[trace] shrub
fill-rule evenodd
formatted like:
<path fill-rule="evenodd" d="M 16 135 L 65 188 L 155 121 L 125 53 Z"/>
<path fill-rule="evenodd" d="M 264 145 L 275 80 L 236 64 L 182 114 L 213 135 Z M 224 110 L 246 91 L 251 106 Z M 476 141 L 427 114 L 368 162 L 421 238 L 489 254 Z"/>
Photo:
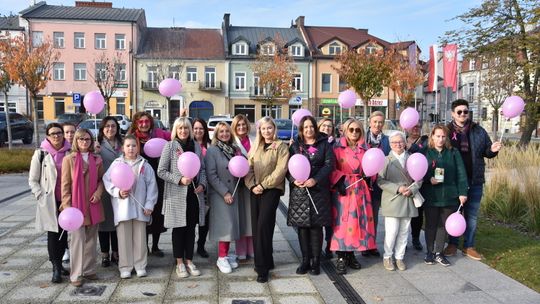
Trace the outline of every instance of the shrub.
<path fill-rule="evenodd" d="M 0 174 L 5 173 L 17 173 L 27 171 L 29 170 L 31 159 L 33 154 L 35 150 L 31 149 L 15 149 L 11 150 L 5 149 L 0 149 Z"/>

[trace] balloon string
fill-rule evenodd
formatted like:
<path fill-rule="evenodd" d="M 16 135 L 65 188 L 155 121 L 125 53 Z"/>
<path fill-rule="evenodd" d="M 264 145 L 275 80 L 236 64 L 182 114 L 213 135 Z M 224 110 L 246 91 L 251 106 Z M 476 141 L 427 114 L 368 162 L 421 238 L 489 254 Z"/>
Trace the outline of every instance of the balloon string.
<path fill-rule="evenodd" d="M 291 134 L 290 138 L 293 139 L 294 129 L 294 123 L 293 121 L 291 128 Z"/>
<path fill-rule="evenodd" d="M 195 193 L 196 196 L 200 207 L 201 203 L 201 202 L 199 197 L 197 193 Z M 192 179 L 192 184 L 195 191 L 196 187 Z"/>
<path fill-rule="evenodd" d="M 129 195 L 134 201 L 135 199 L 135 203 L 136 201 L 140 207 L 144 210 L 146 209 L 135 197 L 135 195 L 134 197 L 130 191 Z"/>
<path fill-rule="evenodd" d="M 305 188 L 312 204 L 317 215 L 318 213 L 319 215 L 319 213 L 315 204 L 308 188 L 306 186 Z"/>
<path fill-rule="evenodd" d="M 400 195 L 401 195 L 403 194 L 400 193 L 396 194 L 396 195 L 392 197 L 390 201 L 392 201 Z M 415 183 L 414 181 L 410 186 L 407 187 L 407 190 L 410 190 L 411 188 Z"/>
<path fill-rule="evenodd" d="M 353 183 L 346 187 L 346 189 L 348 189 L 361 181 L 364 180 L 364 177 L 361 178 Z"/>
<path fill-rule="evenodd" d="M 240 179 L 239 177 L 238 180 L 234 189 L 233 194 L 232 192 L 232 196 L 233 198 L 239 185 Z"/>
<path fill-rule="evenodd" d="M 499 140 L 499 142 L 503 143 L 502 142 L 502 141 L 505 129 L 506 123 L 510 120 L 508 119 L 504 121 L 503 122 L 503 127 L 501 131 L 501 136 Z"/>
<path fill-rule="evenodd" d="M 63 228 L 62 231 L 58 240 L 60 241 L 62 237 L 65 230 Z"/>

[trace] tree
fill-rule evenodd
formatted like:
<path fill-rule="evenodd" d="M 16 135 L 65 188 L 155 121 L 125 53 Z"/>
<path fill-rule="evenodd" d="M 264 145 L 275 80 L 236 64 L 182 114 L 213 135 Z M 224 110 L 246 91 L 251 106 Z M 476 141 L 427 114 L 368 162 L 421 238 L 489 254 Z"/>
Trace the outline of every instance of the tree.
<path fill-rule="evenodd" d="M 13 149 L 12 148 L 12 142 L 11 125 L 9 116 L 8 95 L 9 90 L 11 89 L 12 81 L 5 67 L 5 62 L 7 59 L 4 53 L 0 51 L 0 90 L 4 95 L 4 108 L 6 117 L 7 139 L 9 150 Z M 2 44 L 6 43 L 6 40 L 1 40 L 0 43 L 0 49 L 3 49 Z M 0 135 L 0 145 L 4 143 L 2 141 L 3 139 L 1 133 Z"/>
<path fill-rule="evenodd" d="M 367 109 L 369 100 L 382 93 L 385 87 L 389 86 L 391 82 L 393 69 L 391 64 L 392 62 L 383 50 L 368 54 L 367 52 L 355 50 L 349 50 L 339 55 L 336 59 L 337 65 L 332 67 L 338 72 L 340 78 L 344 79 L 347 84 L 354 89 L 364 102 L 364 117 L 367 117 Z M 364 125 L 367 126 L 367 120 L 364 120 Z"/>
<path fill-rule="evenodd" d="M 498 130 L 498 125 L 499 111 L 505 99 L 513 93 L 518 81 L 515 64 L 512 60 L 507 58 L 495 57 L 497 58 L 484 58 L 489 64 L 489 68 L 480 74 L 480 84 L 481 90 L 479 96 L 481 100 L 487 100 L 493 109 L 492 116 L 492 131 L 495 135 Z"/>
<path fill-rule="evenodd" d="M 90 75 L 104 99 L 106 104 L 106 115 L 110 115 L 110 99 L 116 91 L 117 87 L 117 81 L 123 79 L 127 79 L 126 70 L 125 71 L 126 64 L 122 62 L 122 53 L 116 52 L 114 57 L 110 58 L 105 51 L 101 51 L 95 60 L 94 64 L 95 70 L 95 74 L 90 73 Z"/>
<path fill-rule="evenodd" d="M 537 127 L 540 116 L 540 103 L 538 94 L 540 73 L 540 29 L 538 25 L 540 20 L 540 10 L 537 0 L 483 0 L 482 4 L 455 18 L 465 23 L 465 28 L 447 32 L 443 40 L 459 43 L 463 47 L 465 55 L 477 58 L 486 57 L 499 57 L 504 59 L 506 55 L 515 62 L 515 72 L 518 76 L 518 86 L 523 95 L 526 105 L 526 121 L 520 141 L 521 147 L 529 144 L 532 133 Z"/>
<path fill-rule="evenodd" d="M 292 83 L 294 78 L 294 74 L 296 71 L 296 67 L 292 58 L 288 55 L 286 50 L 279 41 L 279 39 L 275 39 L 275 50 L 273 55 L 269 55 L 261 49 L 257 55 L 255 62 L 250 67 L 258 78 L 258 82 L 256 90 L 260 90 L 260 94 L 265 101 L 268 115 L 271 108 L 279 99 L 288 101 L 293 94 L 293 87 Z"/>
<path fill-rule="evenodd" d="M 392 69 L 392 74 L 390 82 L 390 88 L 396 92 L 401 101 L 403 106 L 406 107 L 414 103 L 415 91 L 418 85 L 422 84 L 424 80 L 424 77 L 419 65 L 414 66 L 410 65 L 407 57 L 392 49 L 387 54 L 390 65 Z"/>
<path fill-rule="evenodd" d="M 39 147 L 38 116 L 37 113 L 37 101 L 38 93 L 45 88 L 50 78 L 50 73 L 54 62 L 58 61 L 60 54 L 49 41 L 45 41 L 37 45 L 32 45 L 31 41 L 24 36 L 19 36 L 7 39 L 4 43 L 0 45 L 0 51 L 6 55 L 4 63 L 6 70 L 14 82 L 24 87 L 29 91 L 34 127 L 34 136 L 36 148 Z"/>

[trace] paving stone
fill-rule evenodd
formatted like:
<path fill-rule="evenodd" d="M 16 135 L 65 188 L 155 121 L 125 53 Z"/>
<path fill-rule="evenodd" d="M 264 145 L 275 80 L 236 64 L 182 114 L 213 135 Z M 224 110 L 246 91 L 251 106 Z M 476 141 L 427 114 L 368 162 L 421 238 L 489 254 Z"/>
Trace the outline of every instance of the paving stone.
<path fill-rule="evenodd" d="M 388 304 L 429 304 L 434 303 L 423 295 L 401 295 L 399 296 L 389 296 L 381 297 L 377 296 L 369 298 L 362 298 L 368 304 L 377 304 L 381 303 Z"/>
<path fill-rule="evenodd" d="M 363 298 L 384 297 L 388 296 L 411 295 L 420 295 L 419 291 L 405 279 L 401 277 L 399 273 L 393 272 L 395 273 L 381 274 L 377 276 L 363 276 L 356 278 L 349 278 L 348 280 L 351 285 L 359 294 Z"/>
<path fill-rule="evenodd" d="M 215 282 L 211 281 L 204 281 L 187 280 L 183 281 L 171 281 L 169 285 L 169 290 L 167 293 L 166 297 L 170 299 L 179 298 L 183 298 L 190 297 L 188 298 L 204 297 L 213 294 L 217 294 L 217 287 Z"/>
<path fill-rule="evenodd" d="M 8 294 L 4 296 L 5 299 L 11 301 L 21 301 L 29 303 L 38 303 L 51 302 L 55 297 L 65 286 L 54 284 L 49 284 L 51 285 L 36 286 L 18 285 L 13 288 Z"/>
<path fill-rule="evenodd" d="M 280 264 L 276 265 L 276 268 L 274 269 L 270 272 L 272 277 L 273 278 L 277 279 L 287 277 L 304 277 L 307 275 L 300 275 L 296 274 L 296 269 L 298 266 L 298 262 L 294 262 L 296 263 Z"/>
<path fill-rule="evenodd" d="M 320 304 L 324 303 L 320 298 L 313 296 L 309 295 L 303 295 L 301 296 L 297 296 L 281 297 L 277 299 L 277 303 L 284 304 Z"/>
<path fill-rule="evenodd" d="M 24 243 L 29 240 L 27 238 L 19 237 L 7 237 L 0 240 L 0 246 L 7 245 L 18 245 Z"/>
<path fill-rule="evenodd" d="M 13 235 L 11 236 L 37 236 L 45 233 L 31 228 L 26 228 L 24 229 L 19 229 L 11 234 Z"/>
<path fill-rule="evenodd" d="M 273 256 L 274 258 L 274 262 L 276 265 L 281 264 L 297 263 L 299 261 L 297 257 L 290 251 L 285 251 L 283 252 L 274 252 Z"/>
<path fill-rule="evenodd" d="M 270 288 L 273 293 L 282 294 L 295 294 L 312 293 L 316 293 L 317 291 L 311 281 L 306 277 L 301 277 L 299 278 L 288 278 L 272 280 L 269 281 Z"/>
<path fill-rule="evenodd" d="M 273 245 L 274 253 L 283 251 L 290 252 L 291 248 L 289 245 L 288 241 L 274 241 Z"/>
<path fill-rule="evenodd" d="M 221 278 L 239 278 L 237 277 L 251 278 L 251 280 L 255 280 L 255 279 L 257 275 L 255 271 L 254 272 L 254 268 L 253 264 L 246 265 L 240 264 L 238 268 L 237 269 L 233 269 L 232 273 L 226 274 L 221 273 L 217 268 L 218 267 L 215 267 Z"/>
<path fill-rule="evenodd" d="M 114 282 L 103 282 L 99 281 L 95 283 L 84 282 L 83 287 L 88 286 L 90 287 L 105 286 L 104 292 L 99 296 L 81 295 L 74 295 L 73 292 L 75 291 L 76 287 L 67 284 L 67 286 L 60 294 L 56 299 L 55 303 L 65 303 L 82 302 L 91 303 L 102 302 L 106 302 L 110 299 L 112 294 L 116 288 L 118 283 Z"/>
<path fill-rule="evenodd" d="M 235 300 L 242 300 L 259 301 L 263 301 L 264 304 L 272 304 L 273 302 L 271 298 L 269 297 L 236 297 L 232 298 L 228 297 L 223 297 L 225 298 L 220 298 L 219 304 L 232 304 L 232 301 Z"/>
<path fill-rule="evenodd" d="M 266 284 L 261 284 L 255 281 L 230 281 L 224 282 L 220 285 L 220 295 L 235 296 L 242 297 L 245 295 L 251 295 L 258 296 L 269 295 L 269 291 Z"/>
<path fill-rule="evenodd" d="M 25 247 L 25 249 L 18 250 L 16 254 L 19 256 L 26 256 L 39 257 L 44 256 L 48 257 L 48 252 L 46 247 Z"/>
<path fill-rule="evenodd" d="M 217 300 L 213 299 L 198 299 L 194 300 L 181 300 L 169 301 L 165 301 L 162 303 L 169 304 L 213 304 L 218 303 Z"/>
<path fill-rule="evenodd" d="M 468 282 L 464 280 L 455 274 L 450 272 L 445 274 L 437 273 L 431 273 L 427 272 L 423 273 L 408 273 L 405 270 L 401 275 L 415 287 L 424 295 L 433 294 L 452 294 L 461 291 L 465 287 Z M 438 264 L 433 266 L 439 266 Z"/>
<path fill-rule="evenodd" d="M 0 267 L 3 269 L 24 269 L 28 268 L 34 264 L 38 264 L 38 259 L 28 258 L 20 258 L 16 255 L 12 255 L 0 263 Z"/>
<path fill-rule="evenodd" d="M 163 298 L 164 296 L 166 285 L 159 283 L 151 283 L 145 282 L 135 283 L 124 281 L 121 282 L 123 283 L 118 285 L 112 298 L 113 300 L 120 301 L 130 302 L 130 303 L 134 300 L 156 300 L 159 298 Z"/>
<path fill-rule="evenodd" d="M 17 214 L 19 215 L 13 215 L 2 219 L 3 222 L 27 222 L 33 220 L 35 220 L 35 215 L 21 215 Z"/>
<path fill-rule="evenodd" d="M 518 290 L 507 290 L 493 291 L 489 291 L 488 294 L 492 297 L 503 303 L 509 303 L 532 304 L 536 304 L 540 303 L 540 294 L 530 289 L 526 288 L 522 288 Z"/>
<path fill-rule="evenodd" d="M 19 223 L 21 222 L 4 222 L 3 219 L 0 223 L 0 227 L 6 228 L 10 228 L 15 227 L 21 224 Z"/>
<path fill-rule="evenodd" d="M 433 294 L 429 295 L 426 295 L 426 297 L 436 304 L 453 304 L 457 303 L 464 304 L 486 304 L 501 303 L 495 299 L 491 297 L 483 291 L 474 291 L 476 292 L 460 293 L 454 293 L 442 295 L 438 294 L 438 295 Z M 518 301 L 514 303 L 523 303 Z"/>
<path fill-rule="evenodd" d="M 2 269 L 4 270 L 0 270 L 0 284 L 18 283 L 19 282 L 28 274 L 28 270 L 16 270 Z"/>
<path fill-rule="evenodd" d="M 6 246 L 0 246 L 0 257 L 5 256 L 7 256 L 11 254 L 15 249 L 14 247 Z"/>

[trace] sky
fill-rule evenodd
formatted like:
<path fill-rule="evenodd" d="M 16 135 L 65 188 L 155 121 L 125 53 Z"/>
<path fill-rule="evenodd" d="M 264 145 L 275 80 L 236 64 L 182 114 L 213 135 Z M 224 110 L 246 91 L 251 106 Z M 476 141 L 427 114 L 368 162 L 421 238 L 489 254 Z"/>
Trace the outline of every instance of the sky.
<path fill-rule="evenodd" d="M 426 60 L 429 55 L 429 45 L 438 44 L 445 31 L 463 28 L 461 21 L 451 19 L 480 4 L 482 0 L 313 0 L 268 0 L 264 1 L 256 0 L 154 0 L 150 1 L 132 0 L 111 0 L 114 7 L 141 8 L 145 10 L 147 25 L 151 27 L 173 27 L 221 28 L 224 13 L 231 13 L 231 25 L 249 26 L 289 27 L 298 16 L 305 16 L 305 25 L 330 26 L 341 26 L 368 29 L 370 34 L 390 42 L 416 40 L 422 51 L 421 58 Z M 0 0 L 0 15 L 16 13 L 28 7 L 34 1 L 22 0 Z M 74 6 L 75 0 L 48 0 L 46 4 Z"/>

